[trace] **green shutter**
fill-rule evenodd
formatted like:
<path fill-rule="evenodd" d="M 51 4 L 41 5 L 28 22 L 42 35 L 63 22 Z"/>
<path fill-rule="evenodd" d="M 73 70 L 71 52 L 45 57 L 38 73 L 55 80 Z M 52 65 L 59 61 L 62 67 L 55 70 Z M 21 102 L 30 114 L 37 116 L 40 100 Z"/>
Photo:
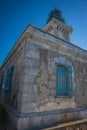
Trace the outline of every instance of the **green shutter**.
<path fill-rule="evenodd" d="M 11 91 L 12 82 L 13 74 L 14 66 L 11 66 L 7 71 L 6 82 L 5 87 L 5 91 L 10 93 Z"/>
<path fill-rule="evenodd" d="M 2 89 L 3 84 L 4 74 L 2 71 L 1 75 L 1 79 L 0 86 Z"/>
<path fill-rule="evenodd" d="M 57 64 L 56 67 L 56 75 L 57 73 L 56 78 L 56 86 L 57 84 L 56 89 L 56 97 L 67 96 L 72 96 L 72 67 L 65 66 L 60 64 Z"/>

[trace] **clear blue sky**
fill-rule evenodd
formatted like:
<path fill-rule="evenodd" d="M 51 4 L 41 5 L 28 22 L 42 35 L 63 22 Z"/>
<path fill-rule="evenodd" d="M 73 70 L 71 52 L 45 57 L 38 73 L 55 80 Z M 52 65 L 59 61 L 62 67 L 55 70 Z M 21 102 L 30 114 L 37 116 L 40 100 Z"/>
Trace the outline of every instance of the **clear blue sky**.
<path fill-rule="evenodd" d="M 71 42 L 82 48 L 87 50 L 87 0 L 0 0 L 0 65 L 8 53 L 11 49 L 13 45 L 14 45 L 18 38 L 21 34 L 25 28 L 28 24 L 31 24 L 40 28 L 43 28 L 45 24 L 48 17 L 49 12 L 54 8 L 54 5 L 57 5 L 58 7 L 62 12 L 68 24 L 69 25 L 73 27 L 74 29 L 73 33 L 71 37 Z"/>

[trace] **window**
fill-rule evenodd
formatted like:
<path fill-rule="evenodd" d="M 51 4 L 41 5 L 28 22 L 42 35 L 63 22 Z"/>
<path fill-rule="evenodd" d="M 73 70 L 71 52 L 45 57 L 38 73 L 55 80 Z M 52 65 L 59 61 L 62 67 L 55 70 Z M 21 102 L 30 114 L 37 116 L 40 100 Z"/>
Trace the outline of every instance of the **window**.
<path fill-rule="evenodd" d="M 73 96 L 72 95 L 72 67 L 70 66 L 68 66 L 60 64 L 56 64 L 56 68 L 57 72 L 56 71 L 57 75 L 56 80 L 57 81 L 56 92 L 56 97 Z"/>
<path fill-rule="evenodd" d="M 11 91 L 12 82 L 13 74 L 14 66 L 11 66 L 7 71 L 6 79 L 5 90 L 6 92 L 10 93 Z"/>
<path fill-rule="evenodd" d="M 2 71 L 1 76 L 1 80 L 0 85 L 1 89 L 3 85 L 4 80 L 3 82 L 4 78 L 4 73 Z"/>

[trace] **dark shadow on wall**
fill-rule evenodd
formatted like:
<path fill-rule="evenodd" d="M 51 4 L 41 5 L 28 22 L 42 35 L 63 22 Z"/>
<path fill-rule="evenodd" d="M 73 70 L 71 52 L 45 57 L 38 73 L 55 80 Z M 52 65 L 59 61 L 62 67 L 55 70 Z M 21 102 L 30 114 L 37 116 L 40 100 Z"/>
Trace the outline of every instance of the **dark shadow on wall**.
<path fill-rule="evenodd" d="M 7 130 L 8 122 L 9 119 L 8 116 L 7 112 L 5 108 L 1 103 L 0 106 L 0 130 Z"/>
<path fill-rule="evenodd" d="M 7 111 L 4 105 L 2 104 L 0 104 L 0 130 L 16 130 L 16 129 L 10 121 L 9 118 Z"/>

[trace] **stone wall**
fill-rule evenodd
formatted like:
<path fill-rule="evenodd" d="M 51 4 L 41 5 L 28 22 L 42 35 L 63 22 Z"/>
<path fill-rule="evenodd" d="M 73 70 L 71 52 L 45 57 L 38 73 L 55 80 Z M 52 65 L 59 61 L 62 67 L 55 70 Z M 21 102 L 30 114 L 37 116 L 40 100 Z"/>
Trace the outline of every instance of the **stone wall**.
<path fill-rule="evenodd" d="M 38 111 L 50 110 L 64 108 L 71 108 L 80 106 L 85 107 L 87 106 L 87 104 L 85 100 L 87 98 L 86 93 L 87 89 L 86 88 L 87 81 L 86 77 L 87 69 L 86 70 L 87 63 L 85 59 L 79 56 L 75 56 L 69 52 L 66 52 L 66 50 L 62 51 L 61 50 L 56 48 L 49 45 L 44 44 L 44 43 L 39 41 L 32 38 L 27 39 L 25 59 L 23 63 L 24 67 L 24 71 L 25 71 L 23 76 L 24 80 L 22 85 L 23 85 L 22 105 L 22 109 L 21 109 L 23 113 L 33 112 Z M 56 92 L 56 67 L 55 63 L 62 63 L 67 65 L 71 65 L 73 69 L 73 97 L 69 98 L 55 98 Z"/>
<path fill-rule="evenodd" d="M 19 43 L 16 44 L 16 45 L 8 56 L 7 58 L 0 69 L 0 73 L 4 72 L 4 80 L 3 85 L 0 89 L 1 94 L 0 98 L 3 102 L 3 103 L 8 105 L 8 111 L 10 118 L 16 126 L 18 130 L 21 130 L 25 128 L 30 128 L 34 126 L 45 125 L 51 125 L 51 123 L 59 122 L 63 122 L 66 117 L 66 120 L 73 120 L 83 118 L 87 118 L 87 108 L 86 110 L 82 109 L 83 108 L 87 107 L 87 101 L 86 103 L 87 95 L 87 62 L 87 52 L 78 47 L 75 46 L 56 37 L 51 34 L 50 35 L 43 31 L 42 31 L 31 26 L 26 29 L 26 38 L 24 37 L 25 35 L 23 34 L 23 38 L 19 45 Z M 55 63 L 60 63 L 71 66 L 72 68 L 73 93 L 73 97 L 61 98 L 56 98 L 56 67 Z M 14 65 L 14 70 L 13 79 L 10 97 L 9 99 L 4 91 L 4 87 L 6 79 L 6 72 L 10 65 Z M 69 109 L 75 109 L 75 112 L 71 111 L 69 114 Z M 80 111 L 80 107 L 82 107 Z M 62 110 L 64 110 L 63 112 L 62 114 Z M 10 109 L 11 106 L 11 111 Z"/>
<path fill-rule="evenodd" d="M 21 91 L 20 91 L 22 88 L 22 86 L 20 86 L 22 80 L 23 74 L 23 68 L 22 63 L 24 59 L 25 55 L 24 52 L 25 54 L 25 41 L 22 41 L 20 46 L 19 46 L 15 52 L 15 50 L 11 50 L 13 51 L 13 53 L 9 58 L 9 54 L 8 56 L 5 60 L 5 61 L 2 66 L 0 74 L 1 75 L 3 71 L 4 76 L 3 77 L 3 84 L 4 85 L 0 86 L 1 90 L 0 93 L 1 91 L 1 98 L 0 98 L 2 102 L 9 105 L 19 111 L 20 111 L 21 107 L 20 109 L 21 105 L 21 99 L 22 101 L 21 96 Z M 13 76 L 12 80 L 11 93 L 7 94 L 5 91 L 6 77 L 8 68 L 13 65 L 14 67 Z"/>
<path fill-rule="evenodd" d="M 26 129 L 31 130 L 40 130 L 51 127 L 61 124 L 66 123 L 64 122 L 68 123 L 72 121 L 73 123 L 73 121 L 77 121 L 83 119 L 87 117 L 87 109 L 77 108 L 78 109 L 73 108 L 75 109 L 62 109 L 49 111 L 39 112 L 29 113 L 25 113 L 21 114 L 17 120 L 15 122 L 15 117 L 13 114 L 14 123 L 16 122 L 16 124 L 17 130 L 28 130 Z M 81 125 L 77 124 L 78 125 L 73 125 L 73 127 L 67 127 L 70 128 L 78 128 L 76 127 L 82 128 L 82 126 L 85 124 Z M 87 125 L 86 124 L 86 122 L 85 125 L 83 128 Z M 85 130 L 84 128 L 83 130 Z"/>

